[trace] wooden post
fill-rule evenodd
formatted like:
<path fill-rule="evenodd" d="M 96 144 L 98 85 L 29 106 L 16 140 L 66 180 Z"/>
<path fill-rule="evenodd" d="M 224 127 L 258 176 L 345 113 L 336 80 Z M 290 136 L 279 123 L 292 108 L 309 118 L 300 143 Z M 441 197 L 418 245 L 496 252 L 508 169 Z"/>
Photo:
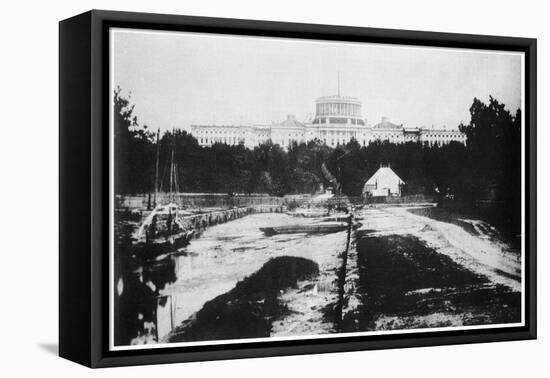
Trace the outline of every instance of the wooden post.
<path fill-rule="evenodd" d="M 171 330 L 174 330 L 175 326 L 174 319 L 174 312 L 173 299 L 173 295 L 170 295 L 170 318 Z"/>
<path fill-rule="evenodd" d="M 161 340 L 159 340 L 158 323 L 158 319 L 159 297 L 156 297 L 155 317 L 155 335 L 157 343 Z"/>

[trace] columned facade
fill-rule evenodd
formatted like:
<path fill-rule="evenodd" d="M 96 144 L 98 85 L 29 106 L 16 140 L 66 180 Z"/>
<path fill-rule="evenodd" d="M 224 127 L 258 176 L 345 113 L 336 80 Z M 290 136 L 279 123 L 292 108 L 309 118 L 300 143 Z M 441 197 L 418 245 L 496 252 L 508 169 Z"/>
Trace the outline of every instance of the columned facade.
<path fill-rule="evenodd" d="M 439 129 L 420 127 L 406 127 L 392 123 L 385 117 L 378 123 L 373 126 L 367 124 L 363 117 L 361 103 L 358 99 L 338 95 L 322 97 L 316 99 L 315 116 L 312 121 L 303 123 L 296 120 L 294 116 L 290 115 L 282 122 L 269 125 L 253 125 L 245 126 L 223 125 L 191 125 L 191 133 L 198 141 L 201 146 L 206 147 L 219 143 L 234 145 L 242 144 L 249 149 L 269 141 L 286 149 L 293 142 L 301 143 L 313 140 L 319 140 L 332 148 L 355 139 L 360 145 L 365 146 L 374 141 L 386 141 L 392 143 L 420 142 L 429 146 L 447 144 L 453 141 L 465 144 L 466 136 L 458 130 Z"/>

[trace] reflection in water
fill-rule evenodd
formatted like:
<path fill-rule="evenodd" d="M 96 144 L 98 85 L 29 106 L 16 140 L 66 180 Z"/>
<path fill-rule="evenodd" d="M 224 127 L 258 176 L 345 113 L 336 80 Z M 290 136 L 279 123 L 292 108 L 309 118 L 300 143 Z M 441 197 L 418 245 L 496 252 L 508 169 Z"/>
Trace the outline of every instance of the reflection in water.
<path fill-rule="evenodd" d="M 334 268 L 337 262 L 336 255 L 345 247 L 346 231 L 324 235 L 291 234 L 266 237 L 258 227 L 303 223 L 310 222 L 305 218 L 296 218 L 284 214 L 270 213 L 252 215 L 207 229 L 200 238 L 194 240 L 185 248 L 178 251 L 167 249 L 160 254 L 152 254 L 143 248 L 131 249 L 128 238 L 121 237 L 117 245 L 115 266 L 116 280 L 123 279 L 123 289 L 115 304 L 115 345 L 127 345 L 131 343 L 143 343 L 166 339 L 169 333 L 203 307 L 205 303 L 233 289 L 238 282 L 258 271 L 270 259 L 282 256 L 301 257 L 316 263 L 321 269 Z M 128 230 L 137 225 L 128 223 L 127 232 L 116 231 L 122 235 L 128 235 Z"/>
<path fill-rule="evenodd" d="M 118 229 L 118 238 L 115 253 L 115 278 L 116 282 L 115 309 L 115 345 L 127 345 L 133 343 L 148 343 L 155 342 L 158 338 L 157 315 L 157 307 L 166 305 L 168 299 L 159 293 L 168 283 L 176 281 L 175 270 L 175 259 L 172 254 L 153 256 L 147 251 L 145 246 L 132 246 L 130 236 L 135 226 L 129 223 Z"/>

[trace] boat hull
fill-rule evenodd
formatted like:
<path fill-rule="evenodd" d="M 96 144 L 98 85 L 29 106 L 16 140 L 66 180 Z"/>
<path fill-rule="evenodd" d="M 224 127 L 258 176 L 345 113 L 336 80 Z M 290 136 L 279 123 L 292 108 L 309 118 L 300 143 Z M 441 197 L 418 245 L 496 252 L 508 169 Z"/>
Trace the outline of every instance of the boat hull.
<path fill-rule="evenodd" d="M 328 216 L 328 212 L 326 211 L 296 211 L 292 212 L 288 212 L 285 214 L 290 215 L 295 217 L 316 218 L 321 217 Z"/>
<path fill-rule="evenodd" d="M 332 233 L 342 231 L 347 229 L 349 225 L 347 222 L 322 222 L 322 223 L 291 225 L 284 226 L 264 227 L 259 229 L 265 234 L 269 236 L 280 234 L 305 233 Z"/>

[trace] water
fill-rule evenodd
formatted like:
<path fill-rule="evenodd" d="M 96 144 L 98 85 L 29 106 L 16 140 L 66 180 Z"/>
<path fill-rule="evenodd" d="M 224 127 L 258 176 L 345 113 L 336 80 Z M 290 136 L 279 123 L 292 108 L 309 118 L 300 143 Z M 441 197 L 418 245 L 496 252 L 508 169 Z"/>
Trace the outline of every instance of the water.
<path fill-rule="evenodd" d="M 259 227 L 307 223 L 312 219 L 293 217 L 285 214 L 270 213 L 266 214 L 256 214 L 208 228 L 199 238 L 193 240 L 185 249 L 178 252 L 169 251 L 165 254 L 135 264 L 125 260 L 125 271 L 130 271 L 126 276 L 138 276 L 137 280 L 141 285 L 135 284 L 133 288 L 140 295 L 134 295 L 133 306 L 127 306 L 126 312 L 137 312 L 124 318 L 128 320 L 146 311 L 152 314 L 129 323 L 135 327 L 136 336 L 128 342 L 133 343 L 153 342 L 157 338 L 164 341 L 172 330 L 202 308 L 205 303 L 230 290 L 240 281 L 257 271 L 270 259 L 282 256 L 302 257 L 313 261 L 319 265 L 321 279 L 329 280 L 336 277 L 330 271 L 337 269 L 339 261 L 338 256 L 344 250 L 347 239 L 346 231 L 331 234 L 319 235 L 293 234 L 266 236 L 260 231 Z M 318 285 L 326 289 L 314 296 L 305 294 L 300 296 L 304 306 L 312 307 L 322 301 L 335 300 L 326 293 L 332 290 L 330 284 Z M 140 321 L 156 323 L 155 333 L 141 327 Z M 293 319 L 294 326 L 299 329 L 299 323 L 304 319 Z M 129 341 L 127 337 L 118 341 L 123 344 Z M 129 327 L 120 321 L 119 327 Z M 139 265 L 132 270 L 127 267 Z M 291 290 L 286 296 L 292 296 Z"/>

